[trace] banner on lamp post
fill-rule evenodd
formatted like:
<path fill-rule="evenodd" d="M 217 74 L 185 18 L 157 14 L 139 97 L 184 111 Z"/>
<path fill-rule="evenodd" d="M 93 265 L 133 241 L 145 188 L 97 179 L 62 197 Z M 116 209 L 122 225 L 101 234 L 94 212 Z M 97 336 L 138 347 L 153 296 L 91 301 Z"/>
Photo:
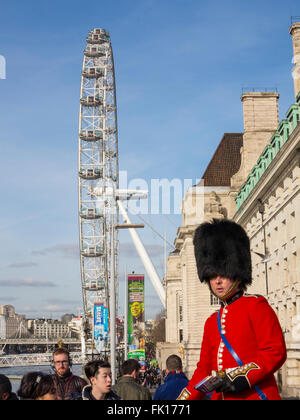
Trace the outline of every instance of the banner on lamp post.
<path fill-rule="evenodd" d="M 138 351 L 142 350 L 145 358 L 145 324 L 144 301 L 144 275 L 140 274 L 130 274 L 127 276 L 128 280 L 128 339 L 129 349 L 132 349 L 132 345 Z"/>
<path fill-rule="evenodd" d="M 107 336 L 109 334 L 105 332 L 105 326 L 104 317 L 105 319 L 104 313 L 105 313 L 104 309 L 105 309 L 103 304 L 101 303 L 94 303 L 94 308 L 93 337 L 96 350 L 100 353 L 104 350 L 105 339 L 105 337 L 107 341 Z"/>

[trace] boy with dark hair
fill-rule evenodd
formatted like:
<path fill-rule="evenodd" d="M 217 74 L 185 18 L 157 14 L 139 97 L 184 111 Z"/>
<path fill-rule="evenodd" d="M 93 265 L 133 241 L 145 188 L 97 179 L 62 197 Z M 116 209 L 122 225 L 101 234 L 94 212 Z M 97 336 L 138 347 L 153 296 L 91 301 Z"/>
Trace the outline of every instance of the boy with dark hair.
<path fill-rule="evenodd" d="M 90 382 L 91 385 L 88 385 L 83 388 L 82 395 L 82 400 L 120 400 L 120 397 L 116 393 L 111 390 L 112 384 L 111 371 L 111 367 L 109 363 L 105 361 L 100 360 L 96 360 L 87 363 L 84 368 L 86 376 Z"/>
<path fill-rule="evenodd" d="M 183 372 L 182 361 L 180 357 L 174 354 L 168 357 L 166 361 L 166 371 L 167 375 L 165 379 L 164 384 L 158 387 L 154 395 L 154 400 L 176 400 L 182 390 L 182 389 L 186 387 L 189 381 Z"/>
<path fill-rule="evenodd" d="M 123 362 L 121 369 L 123 375 L 117 380 L 117 384 L 113 386 L 113 390 L 120 396 L 122 400 L 152 400 L 151 394 L 149 390 L 138 384 L 137 381 L 139 376 L 139 372 L 140 366 L 138 361 L 134 359 L 129 359 Z"/>

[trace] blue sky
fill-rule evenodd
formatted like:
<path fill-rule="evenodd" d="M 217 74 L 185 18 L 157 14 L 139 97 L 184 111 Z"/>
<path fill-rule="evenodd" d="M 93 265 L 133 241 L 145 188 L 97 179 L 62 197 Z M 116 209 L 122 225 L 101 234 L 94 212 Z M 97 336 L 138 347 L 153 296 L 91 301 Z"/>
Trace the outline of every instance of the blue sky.
<path fill-rule="evenodd" d="M 69 1 L 20 1 L 12 0 L 1 5 L 0 22 L 0 54 L 6 59 L 6 80 L 0 80 L 1 205 L 0 210 L 0 304 L 14 304 L 18 313 L 26 313 L 28 317 L 47 316 L 57 317 L 66 312 L 77 312 L 81 304 L 80 273 L 78 249 L 77 192 L 77 151 L 80 75 L 86 34 L 94 27 L 102 27 L 110 31 L 115 60 L 118 112 L 120 170 L 128 170 L 128 179 L 143 178 L 149 185 L 152 178 L 196 179 L 201 177 L 224 132 L 243 132 L 241 93 L 243 87 L 276 87 L 280 95 L 280 119 L 294 100 L 292 76 L 292 44 L 289 32 L 291 16 L 300 16 L 299 2 L 270 0 L 246 2 L 235 0 L 207 2 L 200 0 L 153 0 Z M 127 232 L 122 232 L 120 260 L 120 305 L 122 314 L 123 300 L 123 275 L 126 265 L 128 270 L 143 271 Z M 172 243 L 181 220 L 181 215 L 145 215 L 146 222 L 150 223 Z M 139 232 L 161 276 L 164 265 L 162 241 L 148 228 Z M 162 307 L 147 277 L 146 317 L 153 317 Z"/>

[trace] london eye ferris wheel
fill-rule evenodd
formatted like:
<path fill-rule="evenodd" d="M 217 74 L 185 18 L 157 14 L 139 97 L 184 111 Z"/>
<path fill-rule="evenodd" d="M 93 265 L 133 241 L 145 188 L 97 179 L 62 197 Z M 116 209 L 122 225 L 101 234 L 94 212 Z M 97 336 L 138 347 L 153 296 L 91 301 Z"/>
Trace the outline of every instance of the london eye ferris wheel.
<path fill-rule="evenodd" d="M 81 278 L 84 310 L 86 318 L 91 321 L 94 303 L 101 302 L 108 308 L 110 314 L 111 305 L 110 298 L 115 294 L 118 275 L 118 249 L 119 245 L 118 232 L 114 227 L 118 222 L 119 214 L 115 194 L 118 188 L 118 142 L 116 92 L 113 55 L 109 33 L 103 29 L 92 29 L 86 39 L 87 45 L 84 51 L 81 80 L 79 126 L 79 227 Z"/>
<path fill-rule="evenodd" d="M 84 53 L 82 68 L 80 95 L 79 132 L 78 148 L 79 154 L 78 180 L 79 190 L 79 232 L 81 279 L 84 314 L 83 320 L 87 327 L 81 329 L 82 352 L 85 353 L 87 341 L 93 342 L 88 332 L 92 332 L 94 307 L 94 303 L 100 303 L 107 308 L 109 331 L 109 339 L 106 343 L 110 354 L 113 379 L 115 382 L 116 326 L 116 313 L 118 290 L 119 252 L 119 238 L 118 229 L 128 229 L 138 254 L 153 285 L 164 307 L 165 305 L 165 290 L 147 252 L 135 229 L 144 225 L 132 224 L 123 204 L 124 201 L 145 199 L 148 195 L 148 191 L 119 189 L 118 141 L 116 90 L 113 54 L 109 33 L 103 29 L 97 28 L 90 31 L 86 39 L 87 43 Z M 119 210 L 125 224 L 119 224 Z"/>

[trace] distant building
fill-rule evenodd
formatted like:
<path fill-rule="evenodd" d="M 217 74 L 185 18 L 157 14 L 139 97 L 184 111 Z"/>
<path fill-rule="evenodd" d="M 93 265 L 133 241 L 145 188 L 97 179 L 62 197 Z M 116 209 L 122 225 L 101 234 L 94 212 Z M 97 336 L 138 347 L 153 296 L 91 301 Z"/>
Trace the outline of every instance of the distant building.
<path fill-rule="evenodd" d="M 69 327 L 68 323 L 63 323 L 62 321 L 52 320 L 34 320 L 33 325 L 33 333 L 35 338 L 71 338 L 71 330 Z"/>
<path fill-rule="evenodd" d="M 72 319 L 76 317 L 74 314 L 63 314 L 65 315 L 61 316 L 61 321 L 66 324 L 69 324 L 67 323 L 71 322 Z"/>
<path fill-rule="evenodd" d="M 0 339 L 5 339 L 6 337 L 6 320 L 4 315 L 0 315 Z"/>
<path fill-rule="evenodd" d="M 33 319 L 26 319 L 26 324 L 28 331 L 31 331 L 29 332 L 33 333 L 33 325 L 35 320 Z"/>
<path fill-rule="evenodd" d="M 25 315 L 20 315 L 16 314 L 14 306 L 10 305 L 2 305 L 0 308 L 0 315 L 5 317 L 5 338 L 15 338 L 20 337 L 20 338 L 28 336 L 28 331 L 25 325 Z"/>
<path fill-rule="evenodd" d="M 81 331 L 83 327 L 83 320 L 81 316 L 77 316 L 79 317 L 73 317 L 69 323 L 68 321 L 68 327 L 71 332 L 71 337 L 74 338 L 79 338 L 80 336 Z"/>

